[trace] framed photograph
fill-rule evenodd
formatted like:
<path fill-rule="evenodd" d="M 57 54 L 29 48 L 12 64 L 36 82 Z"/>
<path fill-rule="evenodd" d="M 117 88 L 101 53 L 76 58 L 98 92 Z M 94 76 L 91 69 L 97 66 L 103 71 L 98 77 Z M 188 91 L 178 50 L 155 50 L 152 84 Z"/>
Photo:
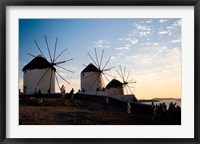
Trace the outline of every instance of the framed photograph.
<path fill-rule="evenodd" d="M 192 1 L 188 0 L 182 1 L 147 1 L 131 0 L 120 1 L 116 0 L 103 2 L 99 1 L 55 1 L 51 0 L 31 1 L 8 0 L 0 2 L 1 12 L 1 50 L 0 54 L 1 62 L 0 88 L 1 94 L 0 143 L 104 143 L 199 143 L 199 105 L 198 74 L 199 68 L 198 64 L 199 58 L 199 1 Z"/>

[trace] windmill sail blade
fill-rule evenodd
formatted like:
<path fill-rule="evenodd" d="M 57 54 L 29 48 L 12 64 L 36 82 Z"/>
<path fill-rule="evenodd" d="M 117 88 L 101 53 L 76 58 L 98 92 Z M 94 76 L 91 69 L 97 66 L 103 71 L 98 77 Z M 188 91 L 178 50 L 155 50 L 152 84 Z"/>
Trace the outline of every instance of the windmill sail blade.
<path fill-rule="evenodd" d="M 55 58 L 57 45 L 58 38 L 56 38 L 55 46 L 54 51 L 53 64 L 55 62 Z"/>
<path fill-rule="evenodd" d="M 46 74 L 47 72 L 50 68 L 49 66 L 42 76 L 38 82 L 37 85 L 38 86 L 41 81 Z"/>
<path fill-rule="evenodd" d="M 57 67 L 70 72 L 73 73 L 75 72 L 70 70 L 57 65 L 54 65 Z"/>
<path fill-rule="evenodd" d="M 91 90 L 98 79 L 99 77 L 99 75 L 98 75 L 94 82 L 93 81 L 91 88 L 90 86 L 90 90 Z"/>
<path fill-rule="evenodd" d="M 108 60 L 102 70 L 104 70 L 104 69 L 107 65 L 111 58 L 111 55 Z"/>
<path fill-rule="evenodd" d="M 60 91 L 60 87 L 57 76 L 56 77 L 56 73 L 55 72 L 55 76 L 57 84 L 59 88 Z"/>
<path fill-rule="evenodd" d="M 68 61 L 70 61 L 74 59 L 72 58 L 67 60 L 54 63 L 56 65 L 64 63 Z"/>
<path fill-rule="evenodd" d="M 108 71 L 116 67 L 114 65 L 113 67 L 102 70 L 104 71 Z"/>
<path fill-rule="evenodd" d="M 125 82 L 124 77 L 121 66 L 119 66 L 120 68 L 120 70 L 122 77 L 124 83 L 124 80 Z"/>
<path fill-rule="evenodd" d="M 54 62 L 67 50 L 67 48 L 65 49 L 55 58 Z"/>
<path fill-rule="evenodd" d="M 133 88 L 135 87 L 128 85 L 127 84 L 128 87 Z"/>
<path fill-rule="evenodd" d="M 127 86 L 124 86 L 126 90 L 126 94 L 128 94 L 128 91 Z"/>
<path fill-rule="evenodd" d="M 125 77 L 126 71 L 126 67 L 124 67 L 124 80 L 125 82 Z"/>
<path fill-rule="evenodd" d="M 109 79 L 107 77 L 104 73 L 102 73 L 105 77 L 108 82 L 109 82 Z"/>
<path fill-rule="evenodd" d="M 101 55 L 100 64 L 99 68 L 100 67 L 101 67 L 102 60 L 104 52 L 104 48 Z"/>
<path fill-rule="evenodd" d="M 100 70 L 100 66 L 97 55 L 96 48 L 95 49 L 95 54 L 98 66 L 98 67 Z"/>
<path fill-rule="evenodd" d="M 46 58 L 39 47 L 35 39 L 34 42 L 36 45 L 42 56 L 46 59 Z"/>
<path fill-rule="evenodd" d="M 116 77 L 108 74 L 106 73 L 102 73 L 104 74 L 114 78 L 116 78 Z"/>
<path fill-rule="evenodd" d="M 96 66 L 98 67 L 98 66 L 89 53 L 88 51 L 87 53 Z"/>
<path fill-rule="evenodd" d="M 129 69 L 128 75 L 126 79 L 127 82 L 130 74 L 130 70 Z"/>
<path fill-rule="evenodd" d="M 96 74 L 97 73 L 92 73 L 94 74 L 91 74 L 87 76 L 83 77 L 86 78 L 91 77 L 92 76 Z"/>
<path fill-rule="evenodd" d="M 136 81 L 132 81 L 134 82 L 128 82 L 129 84 L 136 83 Z"/>
<path fill-rule="evenodd" d="M 129 86 L 127 84 L 127 87 L 132 95 L 134 95 L 131 90 Z"/>
<path fill-rule="evenodd" d="M 52 70 L 51 72 L 51 76 L 50 80 L 49 89 L 51 89 L 52 78 L 53 72 Z"/>
<path fill-rule="evenodd" d="M 56 72 L 63 80 L 69 84 L 71 84 L 66 80 L 57 72 Z"/>
<path fill-rule="evenodd" d="M 53 62 L 52 59 L 49 48 L 46 36 L 45 34 L 45 40 L 48 51 L 50 58 L 51 64 Z"/>
<path fill-rule="evenodd" d="M 121 78 L 123 79 L 122 75 L 116 70 L 116 71 Z"/>
<path fill-rule="evenodd" d="M 37 57 L 36 56 L 29 53 L 26 53 L 29 55 L 33 57 Z"/>

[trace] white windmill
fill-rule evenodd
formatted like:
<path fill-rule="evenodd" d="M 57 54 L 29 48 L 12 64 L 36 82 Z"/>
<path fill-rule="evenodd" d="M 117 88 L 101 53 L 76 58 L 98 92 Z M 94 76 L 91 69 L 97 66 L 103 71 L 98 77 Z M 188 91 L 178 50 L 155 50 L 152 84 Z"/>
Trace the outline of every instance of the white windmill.
<path fill-rule="evenodd" d="M 133 85 L 137 82 L 132 79 L 129 79 L 130 73 L 130 69 L 127 74 L 126 69 L 126 67 L 122 68 L 123 67 L 119 66 L 120 70 L 120 72 L 116 70 L 116 71 L 121 78 L 122 78 L 122 82 L 118 81 L 120 80 L 114 79 L 106 86 L 106 91 L 109 96 L 112 96 L 124 101 L 128 101 L 127 100 L 131 102 L 138 102 L 137 98 L 136 98 L 131 89 L 135 88 L 134 87 Z"/>
<path fill-rule="evenodd" d="M 27 53 L 35 58 L 26 65 L 24 67 L 22 70 L 24 72 L 24 76 L 23 80 L 24 90 L 23 90 L 25 94 L 33 94 L 36 89 L 41 91 L 42 94 L 51 93 L 55 93 L 55 78 L 56 80 L 59 88 L 60 90 L 60 86 L 58 80 L 57 75 L 63 80 L 67 83 L 70 84 L 56 69 L 56 67 L 72 73 L 74 72 L 60 65 L 66 62 L 74 59 L 69 59 L 61 61 L 57 61 L 57 59 L 68 49 L 64 49 L 58 56 L 56 56 L 56 52 L 58 39 L 57 37 L 56 39 L 53 56 L 51 55 L 47 39 L 46 35 L 45 37 L 45 41 L 46 45 L 49 55 L 50 61 L 47 60 L 35 39 L 34 42 L 36 45 L 36 46 L 40 52 L 40 55 L 36 56 L 33 55 L 29 53 Z"/>
<path fill-rule="evenodd" d="M 95 52 L 96 62 L 89 53 L 88 51 L 87 53 L 92 61 L 93 63 L 93 64 L 91 63 L 85 67 L 85 68 L 81 73 L 81 91 L 86 91 L 84 92 L 91 91 L 104 91 L 105 89 L 104 80 L 103 82 L 103 77 L 105 77 L 109 83 L 109 80 L 107 76 L 113 77 L 105 72 L 108 71 L 115 67 L 106 68 L 111 58 L 111 55 L 108 59 L 104 65 L 105 66 L 102 66 L 102 62 L 103 58 L 104 50 L 102 51 L 100 59 L 98 58 L 96 49 L 95 47 Z"/>

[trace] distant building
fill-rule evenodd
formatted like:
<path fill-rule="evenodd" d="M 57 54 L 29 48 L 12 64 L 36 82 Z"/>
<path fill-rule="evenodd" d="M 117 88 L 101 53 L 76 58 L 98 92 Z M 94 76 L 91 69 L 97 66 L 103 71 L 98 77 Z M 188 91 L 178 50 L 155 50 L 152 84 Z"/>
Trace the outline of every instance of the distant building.
<path fill-rule="evenodd" d="M 40 89 L 42 94 L 48 93 L 49 87 L 51 93 L 55 93 L 55 73 L 56 69 L 44 58 L 40 55 L 39 55 L 36 57 L 26 65 L 24 67 L 22 70 L 24 74 L 23 77 L 23 90 L 24 94 L 33 94 L 36 88 L 39 90 Z"/>

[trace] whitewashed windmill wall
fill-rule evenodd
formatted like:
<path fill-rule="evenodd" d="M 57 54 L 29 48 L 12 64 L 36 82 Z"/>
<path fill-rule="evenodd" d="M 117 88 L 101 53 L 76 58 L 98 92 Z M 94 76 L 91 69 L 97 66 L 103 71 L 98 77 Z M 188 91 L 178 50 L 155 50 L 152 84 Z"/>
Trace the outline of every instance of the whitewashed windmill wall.
<path fill-rule="evenodd" d="M 120 95 L 124 95 L 123 83 L 122 83 L 119 81 L 115 79 L 111 80 L 113 81 L 109 81 L 111 82 L 107 84 L 109 85 L 106 86 L 106 91 L 108 95 L 109 96 Z"/>
<path fill-rule="evenodd" d="M 101 72 L 92 64 L 89 64 L 81 73 L 81 91 L 86 91 L 84 92 L 91 91 L 96 91 L 97 89 L 97 87 L 100 91 L 103 87 L 103 81 Z"/>
<path fill-rule="evenodd" d="M 24 86 L 23 90 L 25 94 L 33 94 L 36 88 L 41 90 L 42 94 L 44 94 L 48 93 L 49 86 L 50 88 L 51 88 L 51 92 L 54 93 L 55 93 L 55 68 L 51 66 L 49 62 L 41 56 L 37 56 L 23 68 L 24 76 L 23 80 Z M 41 77 L 42 79 L 41 81 L 40 82 Z M 51 87 L 50 87 L 50 83 L 51 83 Z M 45 76 L 44 74 L 46 72 Z M 43 79 L 42 77 L 44 75 Z"/>

